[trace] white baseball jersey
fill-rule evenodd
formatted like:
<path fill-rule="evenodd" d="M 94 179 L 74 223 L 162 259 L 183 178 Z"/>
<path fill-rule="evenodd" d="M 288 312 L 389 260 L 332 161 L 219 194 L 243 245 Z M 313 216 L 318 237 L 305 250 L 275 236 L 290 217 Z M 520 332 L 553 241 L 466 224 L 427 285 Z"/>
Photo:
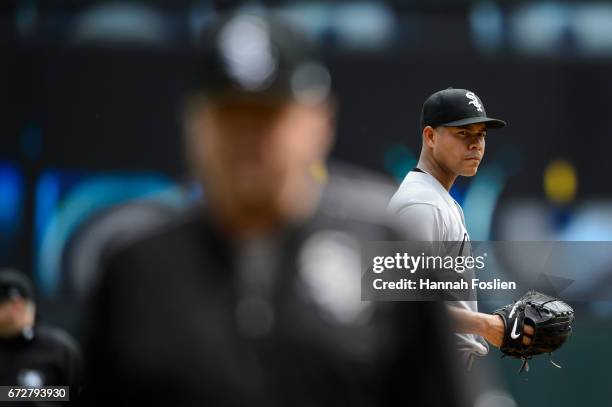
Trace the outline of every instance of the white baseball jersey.
<path fill-rule="evenodd" d="M 417 241 L 449 241 L 462 242 L 469 241 L 469 235 L 466 229 L 463 212 L 460 206 L 436 178 L 426 173 L 413 170 L 407 174 L 400 186 L 390 201 L 388 208 L 390 212 L 397 214 L 405 225 L 411 239 Z M 486 341 L 478 335 L 456 333 L 459 349 L 465 356 L 466 362 L 470 363 L 473 355 L 485 356 L 489 349 Z M 477 301 L 451 301 L 449 305 L 477 312 Z"/>

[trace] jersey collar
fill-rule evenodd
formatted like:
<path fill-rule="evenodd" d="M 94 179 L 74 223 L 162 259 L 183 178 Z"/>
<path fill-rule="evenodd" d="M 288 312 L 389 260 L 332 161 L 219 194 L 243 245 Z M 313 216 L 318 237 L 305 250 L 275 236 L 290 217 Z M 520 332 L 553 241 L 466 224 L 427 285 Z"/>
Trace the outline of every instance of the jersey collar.
<path fill-rule="evenodd" d="M 465 229 L 466 227 L 465 220 L 461 206 L 459 204 L 442 185 L 435 177 L 416 167 L 410 173 L 412 179 L 427 183 L 433 187 L 454 211 L 458 216 L 460 221 L 463 225 Z"/>
<path fill-rule="evenodd" d="M 426 183 L 432 186 L 444 199 L 451 207 L 458 205 L 449 193 L 436 178 L 428 173 L 417 167 L 415 167 L 410 173 L 412 179 L 418 180 Z"/>

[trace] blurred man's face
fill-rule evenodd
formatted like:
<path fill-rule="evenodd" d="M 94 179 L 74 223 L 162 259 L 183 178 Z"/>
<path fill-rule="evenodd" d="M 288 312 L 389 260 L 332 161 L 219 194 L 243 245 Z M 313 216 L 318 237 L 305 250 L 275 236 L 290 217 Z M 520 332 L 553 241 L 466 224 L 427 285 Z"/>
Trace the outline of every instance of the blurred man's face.
<path fill-rule="evenodd" d="M 0 327 L 5 325 L 14 320 L 14 316 L 15 312 L 14 302 L 10 300 L 2 300 L 0 303 Z"/>
<path fill-rule="evenodd" d="M 471 176 L 475 175 L 477 171 L 484 154 L 485 148 L 486 125 L 481 123 L 460 127 L 450 127 L 440 126 L 434 129 L 436 135 L 433 147 L 433 155 L 435 160 L 448 171 L 457 175 L 466 176 Z"/>
<path fill-rule="evenodd" d="M 9 299 L 0 301 L 0 336 L 5 336 L 2 334 L 12 334 L 20 331 L 27 326 L 31 325 L 33 322 L 33 306 L 29 306 L 30 303 L 26 300 L 19 298 L 17 299 Z"/>
<path fill-rule="evenodd" d="M 188 124 L 189 151 L 193 164 L 204 183 L 205 195 L 218 203 L 255 214 L 276 212 L 282 217 L 294 206 L 300 206 L 301 195 L 311 189 L 315 181 L 312 176 L 313 166 L 321 163 L 325 158 L 332 135 L 332 131 L 329 108 L 325 105 L 305 105 L 290 101 L 280 104 L 265 104 L 233 99 L 204 104 L 192 114 Z"/>

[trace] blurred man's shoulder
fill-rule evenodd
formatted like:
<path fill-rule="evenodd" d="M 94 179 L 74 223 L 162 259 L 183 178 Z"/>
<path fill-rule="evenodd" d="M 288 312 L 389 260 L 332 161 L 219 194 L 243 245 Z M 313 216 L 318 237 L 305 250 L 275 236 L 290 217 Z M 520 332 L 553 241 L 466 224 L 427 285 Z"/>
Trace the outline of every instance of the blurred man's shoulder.
<path fill-rule="evenodd" d="M 125 240 L 119 241 L 115 244 L 108 245 L 106 249 L 103 257 L 107 260 L 111 258 L 136 254 L 140 254 L 148 256 L 162 255 L 166 252 L 173 251 L 179 248 L 193 247 L 194 241 L 202 238 L 202 228 L 205 223 L 205 217 L 203 211 L 199 208 L 194 207 L 174 214 L 168 217 L 158 224 L 153 227 L 136 234 Z"/>
<path fill-rule="evenodd" d="M 321 199 L 320 212 L 330 220 L 349 227 L 365 228 L 365 232 L 374 234 L 383 232 L 393 234 L 397 229 L 392 215 L 388 213 L 387 206 L 397 187 L 391 178 L 383 174 L 356 166 L 335 162 L 330 167 L 328 182 Z"/>
<path fill-rule="evenodd" d="M 62 351 L 66 351 L 72 354 L 76 354 L 80 353 L 78 344 L 74 338 L 64 330 L 49 325 L 42 323 L 44 324 L 37 324 L 35 331 L 35 338 L 38 343 L 43 346 L 55 349 L 61 349 Z"/>

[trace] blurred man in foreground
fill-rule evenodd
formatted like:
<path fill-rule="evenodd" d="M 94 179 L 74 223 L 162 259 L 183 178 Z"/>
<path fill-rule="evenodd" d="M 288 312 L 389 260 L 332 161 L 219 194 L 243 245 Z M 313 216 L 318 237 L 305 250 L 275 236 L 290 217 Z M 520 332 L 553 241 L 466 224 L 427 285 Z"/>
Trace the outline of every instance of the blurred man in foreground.
<path fill-rule="evenodd" d="M 94 303 L 88 346 L 88 393 L 90 403 L 134 404 L 255 406 L 346 405 L 356 406 L 387 405 L 396 402 L 413 405 L 446 406 L 461 405 L 447 344 L 449 336 L 443 311 L 435 304 L 377 304 L 360 301 L 360 244 L 368 240 L 396 240 L 403 236 L 381 220 L 381 211 L 360 212 L 353 203 L 345 200 L 322 204 L 326 175 L 324 162 L 333 138 L 333 110 L 329 73 L 303 38 L 273 18 L 251 15 L 233 15 L 220 21 L 205 35 L 198 75 L 201 81 L 187 101 L 184 118 L 188 161 L 204 188 L 206 206 L 181 217 L 148 236 L 117 251 L 107 260 Z"/>
<path fill-rule="evenodd" d="M 80 382 L 80 353 L 74 341 L 66 333 L 36 323 L 36 308 L 33 288 L 29 279 L 22 273 L 14 270 L 2 269 L 0 273 L 0 386 L 23 386 L 33 388 L 44 386 L 70 386 L 71 398 L 77 398 Z"/>

